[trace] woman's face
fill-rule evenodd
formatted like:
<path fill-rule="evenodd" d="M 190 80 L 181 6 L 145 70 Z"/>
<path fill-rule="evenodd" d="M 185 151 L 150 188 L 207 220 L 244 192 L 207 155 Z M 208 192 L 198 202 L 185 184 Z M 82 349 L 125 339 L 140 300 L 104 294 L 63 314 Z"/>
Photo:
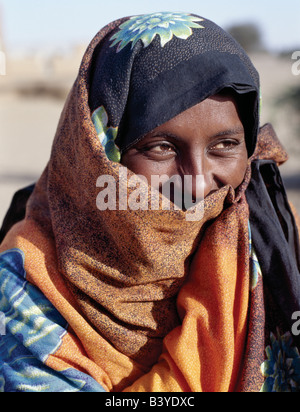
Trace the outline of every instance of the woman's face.
<path fill-rule="evenodd" d="M 186 175 L 192 176 L 192 186 L 183 190 L 189 190 L 193 200 L 197 200 L 197 185 L 202 184 L 200 178 L 197 184 L 196 175 L 204 175 L 204 197 L 226 185 L 230 185 L 235 189 L 242 183 L 247 168 L 248 158 L 243 125 L 240 119 L 234 99 L 229 96 L 217 95 L 209 98 L 184 112 L 147 134 L 136 144 L 127 150 L 122 156 L 121 163 L 135 173 L 146 177 L 149 184 L 151 184 L 151 176 L 164 175 L 172 176 L 179 175 L 182 179 Z"/>

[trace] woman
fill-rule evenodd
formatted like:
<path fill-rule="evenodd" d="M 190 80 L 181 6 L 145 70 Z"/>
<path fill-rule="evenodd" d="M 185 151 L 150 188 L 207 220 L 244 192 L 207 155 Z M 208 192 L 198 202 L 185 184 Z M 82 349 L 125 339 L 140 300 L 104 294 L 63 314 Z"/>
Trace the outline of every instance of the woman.
<path fill-rule="evenodd" d="M 288 159 L 270 125 L 259 130 L 259 80 L 257 72 L 241 47 L 225 32 L 211 21 L 186 13 L 156 13 L 121 19 L 102 29 L 92 41 L 83 59 L 78 77 L 68 98 L 57 129 L 50 160 L 28 201 L 25 219 L 13 226 L 1 244 L 1 310 L 5 316 L 6 334 L 0 340 L 0 382 L 2 391 L 283 391 L 300 391 L 299 339 L 291 333 L 295 314 L 300 308 L 299 261 L 299 239 L 294 217 L 288 204 L 277 166 Z M 152 180 L 154 175 L 175 178 L 165 194 L 162 180 L 155 186 Z"/>

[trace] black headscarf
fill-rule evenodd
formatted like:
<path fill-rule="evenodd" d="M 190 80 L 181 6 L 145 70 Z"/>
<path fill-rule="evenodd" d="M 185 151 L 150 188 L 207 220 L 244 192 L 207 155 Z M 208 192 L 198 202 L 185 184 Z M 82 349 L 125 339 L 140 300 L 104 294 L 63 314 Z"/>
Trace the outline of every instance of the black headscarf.
<path fill-rule="evenodd" d="M 235 95 L 245 130 L 249 158 L 255 149 L 259 123 L 259 75 L 244 50 L 231 36 L 213 22 L 191 14 L 175 13 L 156 13 L 151 15 L 132 17 L 117 28 L 109 40 L 105 38 L 98 46 L 95 52 L 91 74 L 90 107 L 92 112 L 102 106 L 106 108 L 112 127 L 119 127 L 115 142 L 119 149 L 123 152 L 146 134 L 189 108 L 211 96 L 228 88 Z"/>

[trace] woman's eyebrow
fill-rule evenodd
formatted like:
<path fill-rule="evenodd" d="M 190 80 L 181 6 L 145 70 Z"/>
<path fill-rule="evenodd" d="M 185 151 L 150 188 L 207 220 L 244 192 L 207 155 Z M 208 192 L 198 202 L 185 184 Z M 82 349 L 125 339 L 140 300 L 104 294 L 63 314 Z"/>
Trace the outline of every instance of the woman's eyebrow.
<path fill-rule="evenodd" d="M 212 136 L 211 137 L 212 139 L 218 137 L 227 136 L 231 136 L 240 135 L 245 133 L 244 128 L 243 126 L 237 126 L 237 127 L 224 130 L 219 132 Z M 179 142 L 183 140 L 181 137 L 175 134 L 171 133 L 167 131 L 153 131 L 148 134 L 147 137 L 151 138 L 162 137 L 170 138 L 171 139 Z"/>
<path fill-rule="evenodd" d="M 244 128 L 243 126 L 238 126 L 235 128 L 229 129 L 221 131 L 213 136 L 212 137 L 232 136 L 237 135 L 243 134 L 245 133 Z"/>
<path fill-rule="evenodd" d="M 179 136 L 175 134 L 171 133 L 167 131 L 153 131 L 146 135 L 145 137 L 152 138 L 150 139 L 158 137 L 159 138 L 166 137 L 164 138 L 169 138 L 176 141 L 182 141 L 182 138 Z"/>

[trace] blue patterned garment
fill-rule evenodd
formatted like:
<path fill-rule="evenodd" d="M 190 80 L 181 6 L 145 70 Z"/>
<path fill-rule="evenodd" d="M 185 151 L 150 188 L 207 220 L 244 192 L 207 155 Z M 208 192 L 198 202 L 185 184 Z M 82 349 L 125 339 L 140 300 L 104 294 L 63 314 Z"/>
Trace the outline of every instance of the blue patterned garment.
<path fill-rule="evenodd" d="M 63 336 L 67 333 L 67 323 L 53 306 L 38 289 L 26 281 L 26 274 L 24 268 L 24 255 L 20 249 L 12 249 L 0 255 L 0 310 L 1 314 L 0 341 L 0 392 L 104 392 L 103 388 L 91 377 L 75 369 L 68 369 L 61 372 L 54 371 L 45 364 L 49 356 L 57 351 L 61 344 Z"/>

